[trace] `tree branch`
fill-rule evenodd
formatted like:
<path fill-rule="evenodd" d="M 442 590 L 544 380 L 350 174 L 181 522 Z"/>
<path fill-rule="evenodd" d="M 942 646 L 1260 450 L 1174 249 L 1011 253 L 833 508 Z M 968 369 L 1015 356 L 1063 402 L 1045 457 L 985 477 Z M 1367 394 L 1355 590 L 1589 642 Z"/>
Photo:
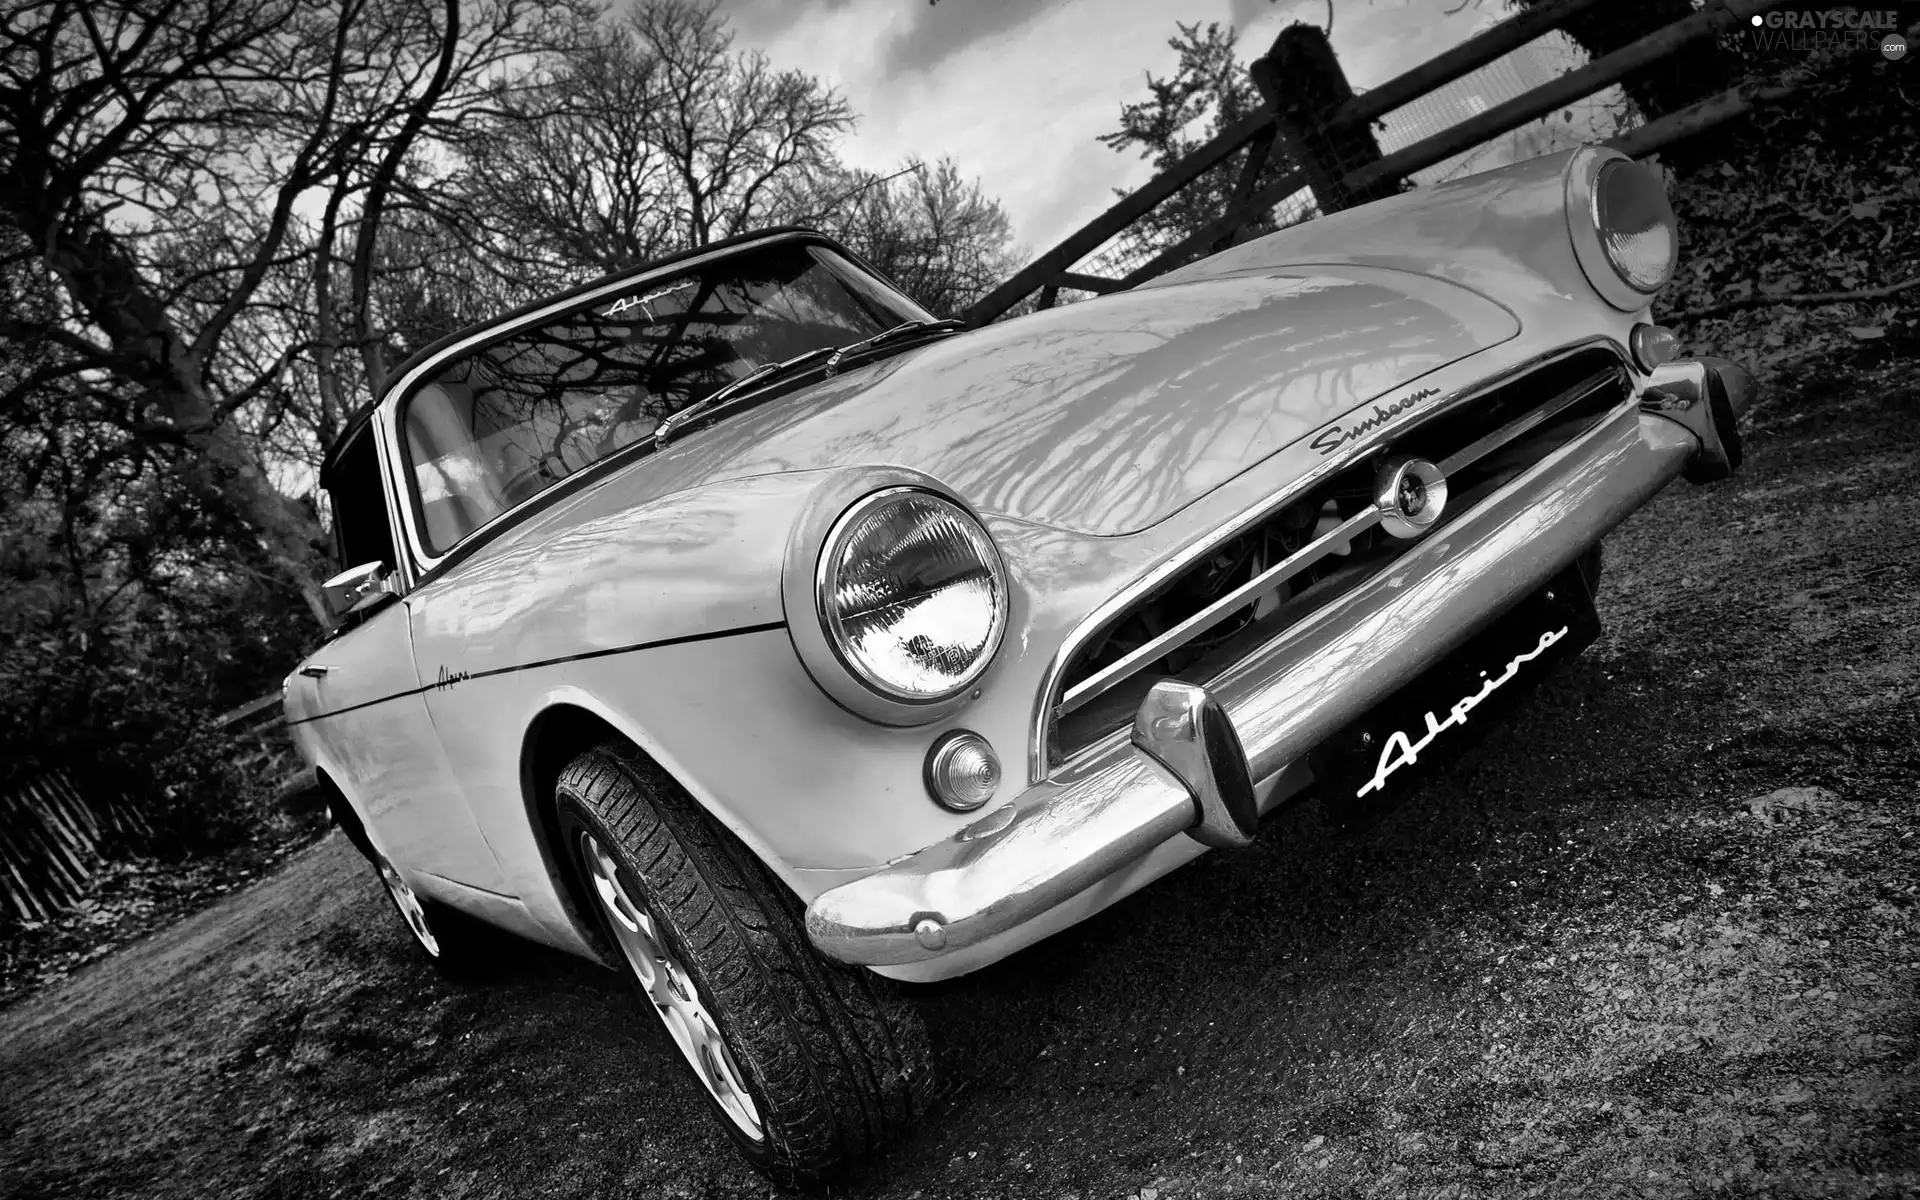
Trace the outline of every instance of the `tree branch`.
<path fill-rule="evenodd" d="M 1801 293 L 1776 295 L 1759 294 L 1705 306 L 1667 317 L 1673 321 L 1692 321 L 1753 308 L 1779 305 L 1812 306 L 1825 304 L 1885 300 L 1920 286 L 1920 276 L 1884 287 L 1832 292 Z"/>
<path fill-rule="evenodd" d="M 457 54 L 460 34 L 460 0 L 444 0 L 444 24 L 436 70 L 425 90 L 409 108 L 405 122 L 377 168 L 363 206 L 352 270 L 354 335 L 362 341 L 367 386 L 376 396 L 385 383 L 385 362 L 381 346 L 368 340 L 371 326 L 371 279 L 375 247 L 386 199 L 402 161 L 447 86 Z"/>

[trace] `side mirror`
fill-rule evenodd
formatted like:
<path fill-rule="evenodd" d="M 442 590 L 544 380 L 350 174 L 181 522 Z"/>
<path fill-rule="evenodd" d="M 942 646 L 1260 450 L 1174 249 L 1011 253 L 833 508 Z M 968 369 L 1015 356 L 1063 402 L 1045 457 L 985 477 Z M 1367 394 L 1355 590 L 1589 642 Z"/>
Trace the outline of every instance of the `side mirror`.
<path fill-rule="evenodd" d="M 337 624 L 349 614 L 369 606 L 383 596 L 394 594 L 391 586 L 392 572 L 384 563 L 375 562 L 360 565 L 339 573 L 323 583 L 321 589 L 322 604 L 331 620 Z"/>

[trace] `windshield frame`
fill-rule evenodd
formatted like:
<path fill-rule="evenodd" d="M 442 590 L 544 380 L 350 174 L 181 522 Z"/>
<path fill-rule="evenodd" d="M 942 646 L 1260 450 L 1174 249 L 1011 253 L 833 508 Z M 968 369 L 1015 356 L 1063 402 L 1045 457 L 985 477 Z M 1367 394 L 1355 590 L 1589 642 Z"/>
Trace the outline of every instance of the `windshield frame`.
<path fill-rule="evenodd" d="M 733 239 L 632 271 L 604 278 L 454 335 L 417 357 L 389 389 L 379 406 L 382 445 L 404 535 L 406 563 L 400 564 L 408 589 L 418 586 L 490 540 L 496 533 L 604 474 L 614 464 L 630 461 L 653 443 L 644 437 L 620 448 L 496 514 L 436 554 L 426 542 L 419 480 L 412 469 L 403 425 L 407 407 L 415 395 L 437 379 L 451 363 L 538 326 L 609 301 L 639 286 L 696 273 L 704 266 L 783 244 L 816 245 L 839 257 L 898 307 L 901 315 L 933 320 L 932 315 L 862 258 L 825 235 L 807 230 L 789 230 Z"/>

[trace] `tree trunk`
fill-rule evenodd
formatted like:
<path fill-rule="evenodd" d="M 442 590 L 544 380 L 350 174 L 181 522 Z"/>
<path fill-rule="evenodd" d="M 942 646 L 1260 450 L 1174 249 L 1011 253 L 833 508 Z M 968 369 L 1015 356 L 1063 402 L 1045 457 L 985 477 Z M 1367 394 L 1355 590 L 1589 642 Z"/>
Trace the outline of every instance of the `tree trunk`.
<path fill-rule="evenodd" d="M 107 338 L 117 375 L 141 390 L 142 416 L 158 425 L 149 436 L 175 442 L 188 452 L 189 469 L 240 518 L 256 529 L 263 554 L 281 580 L 300 594 L 323 629 L 330 627 L 314 577 L 314 545 L 322 532 L 294 501 L 274 488 L 258 455 L 208 392 L 203 363 L 188 352 L 163 304 L 109 231 L 97 226 L 75 234 L 57 227 L 31 231 L 45 250 L 45 263 L 60 276 L 69 294 Z"/>

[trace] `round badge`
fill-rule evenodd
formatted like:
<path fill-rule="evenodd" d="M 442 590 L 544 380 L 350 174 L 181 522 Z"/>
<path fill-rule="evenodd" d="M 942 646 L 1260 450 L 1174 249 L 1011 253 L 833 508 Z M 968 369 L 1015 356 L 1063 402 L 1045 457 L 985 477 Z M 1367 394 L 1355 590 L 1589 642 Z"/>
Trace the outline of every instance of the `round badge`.
<path fill-rule="evenodd" d="M 1898 60 L 1904 57 L 1908 48 L 1904 34 L 1897 32 L 1886 34 L 1881 44 L 1881 49 L 1884 56 L 1890 60 Z"/>
<path fill-rule="evenodd" d="M 1403 539 L 1417 538 L 1426 532 L 1440 517 L 1448 498 L 1447 481 L 1436 465 L 1425 460 L 1403 456 L 1387 459 L 1378 470 L 1375 486 L 1375 503 L 1382 531 L 1393 537 Z"/>

